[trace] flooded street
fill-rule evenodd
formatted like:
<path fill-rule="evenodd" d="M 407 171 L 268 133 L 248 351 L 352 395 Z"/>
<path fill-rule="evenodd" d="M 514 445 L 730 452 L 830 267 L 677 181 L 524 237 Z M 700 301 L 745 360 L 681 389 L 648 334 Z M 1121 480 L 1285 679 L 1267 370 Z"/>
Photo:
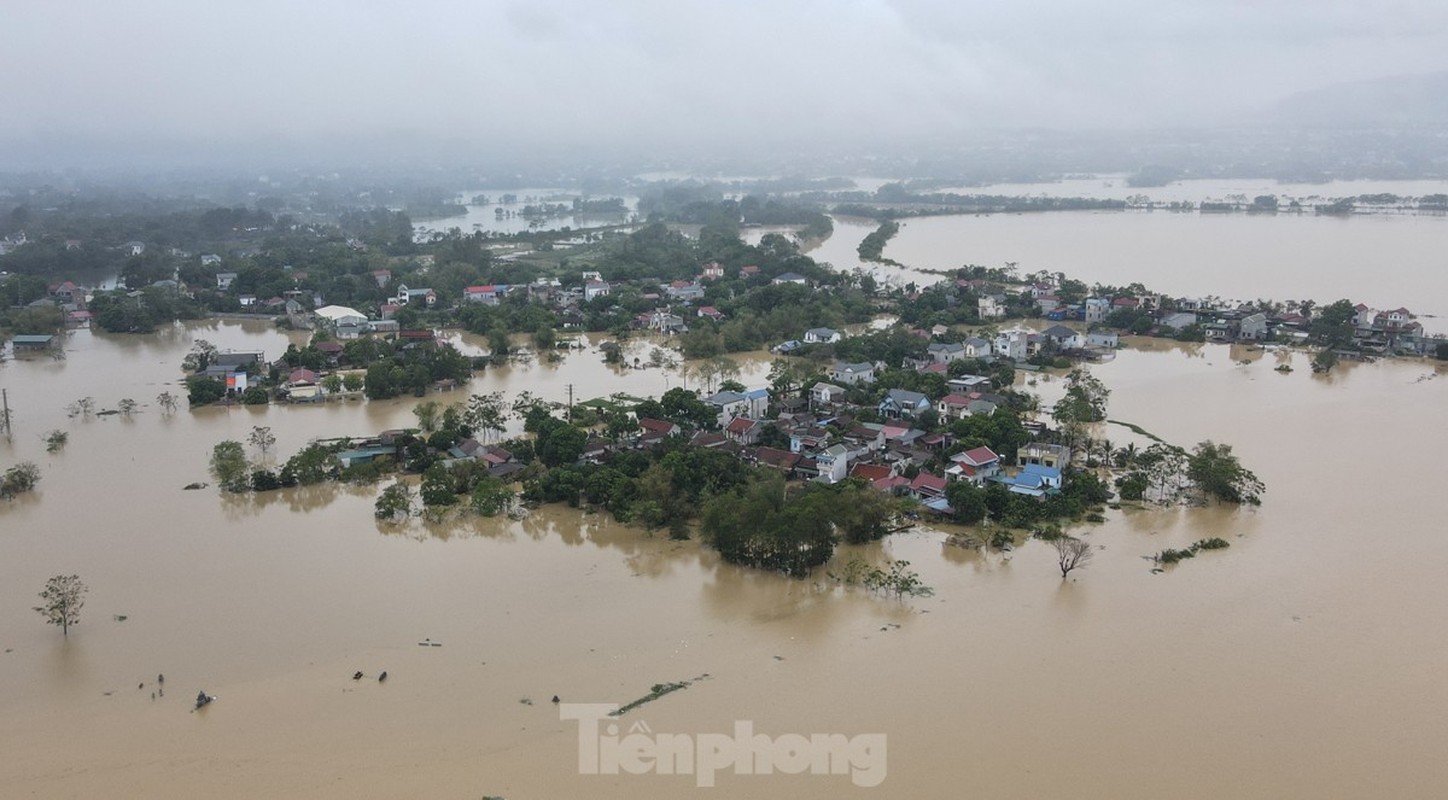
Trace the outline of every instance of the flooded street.
<path fill-rule="evenodd" d="M 690 776 L 578 776 L 576 723 L 560 721 L 550 700 L 627 703 L 660 682 L 710 677 L 630 714 L 660 733 L 730 732 L 738 719 L 763 732 L 883 733 L 889 738 L 888 796 L 1290 797 L 1433 796 L 1448 778 L 1438 752 L 1448 691 L 1432 665 L 1448 654 L 1438 584 L 1448 553 L 1421 492 L 1448 440 L 1440 416 L 1448 381 L 1422 362 L 1350 365 L 1329 379 L 1311 378 L 1300 355 L 1293 375 L 1274 374 L 1275 355 L 1241 367 L 1220 346 L 1127 352 L 1095 371 L 1113 388 L 1112 415 L 1185 445 L 1210 437 L 1229 442 L 1269 486 L 1263 508 L 1117 512 L 1090 534 L 1099 558 L 1063 585 L 1047 547 L 1034 542 L 1006 555 L 945 547 L 940 531 L 905 532 L 872 549 L 910 561 L 937 594 L 906 604 L 728 567 L 693 542 L 674 543 L 564 508 L 548 508 L 518 523 L 492 519 L 381 530 L 370 514 L 376 488 L 314 488 L 237 499 L 180 487 L 203 478 L 211 444 L 270 424 L 285 455 L 316 435 L 358 434 L 411 421 L 411 399 L 310 408 L 210 409 L 164 417 L 152 404 L 189 346 L 186 332 L 138 339 L 75 333 L 66 362 L 7 362 L 0 371 L 17 412 L 17 437 L 3 461 L 36 460 L 44 471 L 40 491 L 0 510 L 0 745 L 7 796 L 524 796 L 673 797 L 694 786 Z M 570 380 L 590 393 L 662 391 L 663 370 L 616 375 L 586 351 L 559 367 L 537 364 L 487 372 L 471 390 L 528 388 L 553 399 Z M 67 642 L 29 610 L 46 577 L 75 572 L 92 588 L 81 624 Z M 829 797 L 863 793 L 842 776 L 747 777 L 722 773 L 715 795 Z M 1233 545 L 1156 576 L 1144 555 L 1219 534 Z M 197 332 L 223 347 L 281 349 L 286 334 L 224 322 Z M 58 407 L 86 392 L 107 408 L 123 395 L 151 404 L 133 418 L 68 419 Z M 40 433 L 56 426 L 72 433 L 62 453 L 44 454 Z M 200 689 L 221 698 L 201 713 L 188 712 Z M 156 673 L 166 673 L 166 696 L 152 701 Z M 1386 465 L 1360 456 L 1398 449 Z"/>

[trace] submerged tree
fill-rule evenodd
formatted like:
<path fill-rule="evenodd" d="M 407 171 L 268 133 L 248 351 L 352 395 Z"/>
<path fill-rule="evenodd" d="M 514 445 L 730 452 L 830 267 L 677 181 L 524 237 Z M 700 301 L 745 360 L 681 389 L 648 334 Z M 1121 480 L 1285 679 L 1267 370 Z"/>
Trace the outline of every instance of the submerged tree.
<path fill-rule="evenodd" d="M 472 430 L 475 436 L 479 435 L 486 441 L 491 440 L 506 429 L 507 408 L 504 403 L 502 391 L 481 395 L 475 394 L 470 397 L 465 415 L 466 423 Z"/>
<path fill-rule="evenodd" d="M 168 415 L 174 413 L 178 405 L 176 397 L 168 391 L 164 391 L 157 396 L 157 402 L 164 414 Z"/>
<path fill-rule="evenodd" d="M 95 400 L 91 397 L 87 396 L 76 401 L 67 407 L 68 415 L 72 417 L 79 416 L 88 420 L 94 414 L 95 408 Z"/>
<path fill-rule="evenodd" d="M 276 443 L 276 438 L 269 426 L 254 426 L 248 438 L 249 443 L 261 451 L 263 458 L 268 452 Z"/>
<path fill-rule="evenodd" d="M 249 486 L 249 468 L 244 449 L 240 442 L 232 440 L 225 440 L 214 446 L 209 468 L 223 491 L 234 492 L 245 492 Z"/>
<path fill-rule="evenodd" d="M 0 499 L 10 500 L 22 493 L 32 491 L 38 483 L 40 476 L 40 472 L 37 466 L 31 462 L 23 462 L 6 470 L 0 477 Z"/>
<path fill-rule="evenodd" d="M 57 429 L 47 433 L 45 438 L 46 444 L 46 451 L 50 453 L 54 453 L 62 450 L 68 441 L 68 432 Z"/>
<path fill-rule="evenodd" d="M 1225 502 L 1239 504 L 1260 505 L 1265 486 L 1251 471 L 1241 466 L 1230 445 L 1220 444 L 1206 441 L 1197 445 L 1187 462 L 1187 475 L 1204 494 Z"/>
<path fill-rule="evenodd" d="M 417 420 L 419 428 L 423 431 L 429 433 L 437 430 L 441 415 L 441 405 L 435 400 L 426 400 L 415 405 L 412 411 Z"/>
<path fill-rule="evenodd" d="M 68 627 L 78 624 L 80 611 L 84 604 L 84 595 L 89 590 L 80 580 L 77 575 L 58 575 L 51 578 L 44 589 L 39 595 L 43 602 L 41 606 L 34 607 L 35 611 L 45 617 L 48 623 L 62 628 L 63 636 L 68 636 Z"/>
<path fill-rule="evenodd" d="M 1072 570 L 1085 566 L 1092 558 L 1094 553 L 1089 543 L 1083 540 L 1068 536 L 1062 536 L 1050 542 L 1058 555 L 1058 566 L 1064 580 Z"/>
<path fill-rule="evenodd" d="M 133 398 L 123 398 L 118 403 L 117 409 L 124 417 L 129 418 L 134 414 L 138 407 L 138 403 Z"/>
<path fill-rule="evenodd" d="M 374 514 L 377 519 L 387 521 L 397 521 L 411 516 L 413 503 L 413 489 L 406 483 L 399 481 L 383 489 L 375 504 Z"/>

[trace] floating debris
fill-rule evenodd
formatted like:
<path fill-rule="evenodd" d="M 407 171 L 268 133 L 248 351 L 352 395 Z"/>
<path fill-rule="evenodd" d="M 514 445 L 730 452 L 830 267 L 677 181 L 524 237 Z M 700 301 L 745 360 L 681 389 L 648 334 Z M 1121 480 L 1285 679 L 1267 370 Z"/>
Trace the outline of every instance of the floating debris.
<path fill-rule="evenodd" d="M 658 699 L 668 694 L 687 688 L 696 682 L 709 678 L 708 672 L 689 680 L 676 682 L 656 684 L 651 687 L 650 693 L 627 704 L 610 713 L 609 716 L 620 717 L 638 707 Z"/>

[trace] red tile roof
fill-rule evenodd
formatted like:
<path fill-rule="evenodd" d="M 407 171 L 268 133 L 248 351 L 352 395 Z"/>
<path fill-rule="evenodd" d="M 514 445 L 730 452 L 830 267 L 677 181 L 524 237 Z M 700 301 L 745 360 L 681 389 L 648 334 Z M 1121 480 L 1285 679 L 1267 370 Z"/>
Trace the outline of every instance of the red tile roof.
<path fill-rule="evenodd" d="M 649 418 L 641 418 L 638 422 L 640 427 L 645 430 L 659 433 L 670 434 L 677 430 L 675 423 Z"/>
<path fill-rule="evenodd" d="M 745 433 L 752 429 L 757 423 L 757 421 L 741 417 L 732 420 L 726 428 L 727 432 L 739 434 Z"/>
<path fill-rule="evenodd" d="M 861 478 L 873 482 L 891 477 L 891 472 L 890 468 L 882 465 L 868 464 L 857 464 L 850 467 L 849 476 L 855 478 Z"/>
<path fill-rule="evenodd" d="M 769 447 L 760 447 L 756 452 L 756 457 L 759 462 L 785 469 L 793 468 L 801 459 L 800 454 Z"/>
<path fill-rule="evenodd" d="M 922 472 L 911 482 L 911 488 L 917 490 L 924 489 L 928 489 L 940 492 L 944 492 L 946 485 L 946 479 L 929 473 Z"/>
<path fill-rule="evenodd" d="M 999 456 L 992 451 L 989 447 L 982 446 L 961 453 L 959 457 L 965 459 L 965 463 L 978 466 L 998 462 Z"/>

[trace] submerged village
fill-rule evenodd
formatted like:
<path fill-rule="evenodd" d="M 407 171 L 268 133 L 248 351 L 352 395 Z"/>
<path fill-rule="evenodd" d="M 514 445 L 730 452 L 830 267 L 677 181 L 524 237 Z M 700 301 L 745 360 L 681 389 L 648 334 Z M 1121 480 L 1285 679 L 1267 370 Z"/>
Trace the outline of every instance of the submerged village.
<path fill-rule="evenodd" d="M 387 522 L 459 508 L 486 515 L 521 513 L 526 503 L 558 502 L 603 509 L 622 521 L 687 539 L 697 532 L 730 561 L 802 576 L 831 558 L 836 543 L 875 540 L 922 517 L 967 526 L 950 538 L 963 546 L 1008 548 L 1023 535 L 1076 543 L 1062 525 L 1100 521 L 1108 503 L 1201 501 L 1257 504 L 1264 488 L 1225 443 L 1202 442 L 1191 448 L 1160 441 L 1114 448 L 1106 424 L 1109 392 L 1089 366 L 1112 359 L 1127 335 L 1178 341 L 1311 348 L 1314 371 L 1330 371 L 1339 359 L 1448 355 L 1443 338 L 1428 336 L 1408 309 L 1375 310 L 1348 300 L 1238 303 L 1157 294 L 1142 286 L 1089 286 L 1062 273 L 1017 274 L 1013 268 L 962 267 L 930 285 L 883 286 L 870 273 L 838 273 L 803 254 L 798 238 L 768 232 L 752 247 L 739 238 L 748 217 L 726 200 L 693 237 L 661 221 L 606 236 L 536 236 L 531 251 L 555 259 L 547 263 L 494 256 L 485 237 L 451 232 L 420 243 L 396 234 L 412 224 L 398 213 L 351 219 L 354 230 L 301 229 L 267 214 L 236 210 L 214 227 L 305 239 L 308 246 L 242 248 L 227 257 L 172 248 L 149 258 L 146 242 L 128 241 L 120 288 L 104 291 L 18 274 L 5 278 L 13 354 L 63 356 L 64 330 L 83 326 L 138 333 L 204 314 L 265 318 L 311 336 L 281 353 L 222 351 L 200 340 L 184 363 L 188 404 L 306 404 L 417 396 L 417 427 L 318 441 L 276 465 L 250 460 L 241 441 L 217 443 L 211 462 L 214 479 L 226 492 L 261 492 L 328 481 L 375 483 L 388 475 L 420 474 L 422 482 L 395 481 L 378 496 L 376 517 Z M 548 404 L 531 395 L 466 395 L 470 375 L 517 358 L 555 359 L 587 332 L 604 360 L 619 370 L 677 369 L 685 383 L 655 399 L 621 394 Z M 768 350 L 776 356 L 766 385 L 745 386 L 729 354 Z M 770 219 L 828 228 L 819 212 L 770 206 Z M 488 348 L 467 356 L 441 335 L 454 328 L 487 338 Z M 1029 389 L 1038 379 L 1062 381 L 1063 397 L 1048 408 Z M 267 428 L 257 427 L 248 443 L 265 457 L 272 444 Z M 92 245 L 67 239 L 47 244 L 63 255 Z M 173 410 L 180 399 L 164 391 L 157 404 Z M 27 244 L 23 234 L 6 240 L 11 253 Z M 73 412 L 93 413 L 88 397 Z"/>

